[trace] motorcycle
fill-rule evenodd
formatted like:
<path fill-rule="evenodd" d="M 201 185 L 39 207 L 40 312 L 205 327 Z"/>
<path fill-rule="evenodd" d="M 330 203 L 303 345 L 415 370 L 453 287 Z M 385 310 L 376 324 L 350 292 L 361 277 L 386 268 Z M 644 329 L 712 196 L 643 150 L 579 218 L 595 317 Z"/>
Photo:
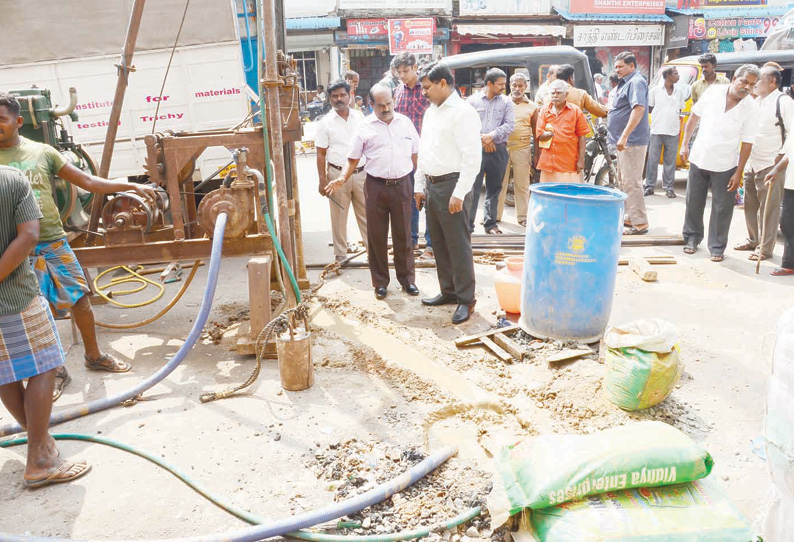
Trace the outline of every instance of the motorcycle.
<path fill-rule="evenodd" d="M 584 182 L 606 187 L 613 188 L 617 187 L 617 156 L 609 147 L 607 136 L 607 128 L 605 124 L 601 122 L 594 126 L 589 117 L 586 117 L 594 136 L 587 141 L 585 149 L 585 166 L 583 172 L 583 176 Z"/>
<path fill-rule="evenodd" d="M 330 111 L 330 105 L 324 102 L 316 101 L 312 101 L 307 105 L 305 109 L 300 112 L 301 120 L 305 122 L 308 121 L 314 121 L 318 119 L 329 111 Z"/>

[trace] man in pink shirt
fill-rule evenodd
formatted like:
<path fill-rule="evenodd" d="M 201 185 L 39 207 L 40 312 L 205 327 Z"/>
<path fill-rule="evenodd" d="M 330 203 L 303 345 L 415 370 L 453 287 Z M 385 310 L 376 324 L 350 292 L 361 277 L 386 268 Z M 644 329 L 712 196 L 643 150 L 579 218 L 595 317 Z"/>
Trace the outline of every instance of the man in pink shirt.
<path fill-rule="evenodd" d="M 362 157 L 366 157 L 365 171 L 366 175 L 365 187 L 367 228 L 367 244 L 369 265 L 376 299 L 386 298 L 389 281 L 388 254 L 389 221 L 391 225 L 395 269 L 398 281 L 409 295 L 415 296 L 420 293 L 415 284 L 415 265 L 411 237 L 411 217 L 413 201 L 413 191 L 410 181 L 410 175 L 416 167 L 419 137 L 412 121 L 407 117 L 394 111 L 392 90 L 385 85 L 377 84 L 370 91 L 370 101 L 375 113 L 368 115 L 353 138 L 346 168 L 338 179 L 328 184 L 326 191 L 330 194 L 350 179 Z"/>

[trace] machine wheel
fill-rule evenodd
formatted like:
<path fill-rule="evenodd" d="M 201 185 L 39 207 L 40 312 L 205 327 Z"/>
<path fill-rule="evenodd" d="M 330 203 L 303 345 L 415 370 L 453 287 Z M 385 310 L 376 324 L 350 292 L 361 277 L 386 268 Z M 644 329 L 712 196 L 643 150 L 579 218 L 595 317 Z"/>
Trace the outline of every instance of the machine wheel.
<path fill-rule="evenodd" d="M 509 179 L 504 202 L 506 206 L 515 207 L 515 203 L 514 184 L 512 174 Z"/>
<path fill-rule="evenodd" d="M 610 169 L 608 164 L 604 164 L 599 170 L 596 175 L 595 181 L 595 185 L 599 186 L 603 186 L 611 188 L 617 188 L 617 179 L 610 176 Z"/>

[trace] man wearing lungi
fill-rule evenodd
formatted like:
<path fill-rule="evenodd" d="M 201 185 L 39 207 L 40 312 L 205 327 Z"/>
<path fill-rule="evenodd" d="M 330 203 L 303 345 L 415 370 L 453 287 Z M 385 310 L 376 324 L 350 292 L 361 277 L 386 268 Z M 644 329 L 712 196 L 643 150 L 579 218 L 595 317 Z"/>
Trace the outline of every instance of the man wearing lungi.
<path fill-rule="evenodd" d="M 17 168 L 25 174 L 42 214 L 39 242 L 32 252 L 32 265 L 39 282 L 41 292 L 58 318 L 70 313 L 77 326 L 85 346 L 84 360 L 86 368 L 117 373 L 127 372 L 132 368 L 129 364 L 99 350 L 93 311 L 87 295 L 90 291 L 84 273 L 68 243 L 53 194 L 52 178 L 56 176 L 90 192 L 99 193 L 111 193 L 131 190 L 152 201 L 156 196 L 154 188 L 122 181 L 112 181 L 89 175 L 66 162 L 65 158 L 51 146 L 29 140 L 19 135 L 19 129 L 23 123 L 16 97 L 0 92 L 0 164 Z M 56 400 L 70 378 L 64 366 L 58 372 L 54 395 Z"/>
<path fill-rule="evenodd" d="M 38 283 L 28 260 L 28 255 L 37 244 L 40 228 L 39 220 L 42 216 L 31 187 L 22 173 L 14 168 L 0 166 L 0 400 L 28 434 L 28 453 L 23 477 L 26 487 L 37 487 L 74 480 L 90 471 L 90 465 L 82 461 L 72 462 L 61 459 L 57 446 L 48 429 L 53 400 L 53 391 L 57 367 L 62 366 L 64 358 L 54 320 L 46 301 L 41 295 Z M 27 387 L 22 383 L 28 378 Z"/>

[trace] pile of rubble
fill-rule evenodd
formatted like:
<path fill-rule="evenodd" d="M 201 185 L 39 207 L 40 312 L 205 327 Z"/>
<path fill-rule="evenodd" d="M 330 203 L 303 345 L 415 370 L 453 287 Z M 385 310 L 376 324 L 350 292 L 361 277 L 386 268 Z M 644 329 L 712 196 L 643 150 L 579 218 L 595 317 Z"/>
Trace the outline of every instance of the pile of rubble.
<path fill-rule="evenodd" d="M 484 499 L 491 489 L 490 475 L 477 470 L 453 457 L 443 465 L 414 484 L 383 502 L 332 525 L 322 526 L 340 534 L 365 535 L 399 532 L 429 526 L 446 521 L 476 506 L 484 506 Z M 427 455 L 415 447 L 392 445 L 382 442 L 352 439 L 327 446 L 315 453 L 312 469 L 318 480 L 326 484 L 326 488 L 334 493 L 334 501 L 342 501 L 359 495 L 398 476 L 423 460 Z M 490 521 L 484 511 L 483 515 L 453 530 L 447 530 L 431 534 L 430 540 L 450 540 L 460 542 L 481 538 L 502 541 L 504 532 L 494 533 L 490 528 Z"/>

